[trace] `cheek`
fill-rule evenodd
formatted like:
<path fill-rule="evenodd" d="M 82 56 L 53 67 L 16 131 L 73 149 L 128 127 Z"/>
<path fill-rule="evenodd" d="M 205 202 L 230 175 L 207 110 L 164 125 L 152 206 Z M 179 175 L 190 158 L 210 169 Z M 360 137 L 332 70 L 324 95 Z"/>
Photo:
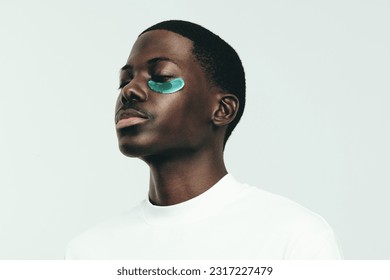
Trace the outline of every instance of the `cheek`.
<path fill-rule="evenodd" d="M 211 97 L 207 95 L 210 92 L 205 89 L 202 88 L 189 92 L 188 93 L 191 97 L 188 103 L 187 110 L 188 115 L 192 116 L 194 123 L 198 123 L 204 125 L 210 122 L 212 114 L 211 99 Z"/>
<path fill-rule="evenodd" d="M 202 130 L 206 130 L 210 124 L 210 113 L 209 104 L 207 104 L 205 99 L 195 95 L 197 93 L 185 91 L 177 94 L 187 94 L 187 96 L 178 96 L 174 98 L 170 98 L 165 101 L 168 101 L 164 104 L 165 110 L 161 105 L 160 112 L 162 112 L 161 119 L 161 126 L 158 126 L 161 133 L 163 133 L 167 136 L 186 138 L 196 137 L 203 133 Z"/>

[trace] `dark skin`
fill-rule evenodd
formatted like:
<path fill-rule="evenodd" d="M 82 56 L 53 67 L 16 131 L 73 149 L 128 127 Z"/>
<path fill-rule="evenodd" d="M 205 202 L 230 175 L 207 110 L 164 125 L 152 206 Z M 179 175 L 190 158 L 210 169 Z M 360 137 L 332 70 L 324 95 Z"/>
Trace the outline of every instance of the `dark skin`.
<path fill-rule="evenodd" d="M 206 191 L 222 178 L 227 172 L 223 157 L 224 146 L 223 141 L 227 126 L 235 117 L 238 107 L 238 100 L 233 94 L 225 92 L 213 85 L 192 53 L 192 41 L 175 33 L 164 30 L 153 30 L 145 33 L 138 38 L 132 49 L 126 65 L 122 69 L 120 77 L 121 89 L 116 106 L 116 117 L 118 142 L 121 152 L 127 156 L 140 158 L 148 164 L 150 169 L 149 200 L 156 205 L 165 206 L 180 203 L 195 197 Z M 177 92 L 170 94 L 163 94 L 155 92 L 148 87 L 147 82 L 151 79 L 163 82 L 178 77 L 182 78 L 185 82 L 184 88 Z"/>

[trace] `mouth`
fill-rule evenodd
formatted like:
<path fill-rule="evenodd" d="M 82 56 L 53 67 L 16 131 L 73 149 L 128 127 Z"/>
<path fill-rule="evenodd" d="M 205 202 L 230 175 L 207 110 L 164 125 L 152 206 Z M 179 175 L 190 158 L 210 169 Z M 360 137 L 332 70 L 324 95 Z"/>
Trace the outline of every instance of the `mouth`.
<path fill-rule="evenodd" d="M 128 127 L 137 125 L 145 122 L 149 120 L 150 118 L 147 114 L 138 110 L 134 109 L 130 108 L 132 109 L 120 110 L 118 112 L 116 118 L 116 129 L 120 129 Z"/>

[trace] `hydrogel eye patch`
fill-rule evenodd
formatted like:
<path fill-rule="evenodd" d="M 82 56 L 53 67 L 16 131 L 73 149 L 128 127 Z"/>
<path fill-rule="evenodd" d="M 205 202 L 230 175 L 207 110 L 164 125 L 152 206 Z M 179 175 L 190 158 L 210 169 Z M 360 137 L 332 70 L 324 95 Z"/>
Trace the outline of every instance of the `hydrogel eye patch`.
<path fill-rule="evenodd" d="M 158 82 L 151 80 L 148 81 L 148 85 L 150 89 L 156 92 L 164 94 L 169 94 L 174 93 L 180 90 L 184 87 L 185 84 L 183 79 L 181 78 L 175 78 L 175 79 L 165 82 Z"/>

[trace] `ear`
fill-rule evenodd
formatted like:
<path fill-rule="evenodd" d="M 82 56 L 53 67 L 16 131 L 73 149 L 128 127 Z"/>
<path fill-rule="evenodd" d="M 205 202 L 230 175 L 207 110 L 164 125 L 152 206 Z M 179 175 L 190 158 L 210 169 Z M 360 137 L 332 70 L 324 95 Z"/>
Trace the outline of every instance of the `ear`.
<path fill-rule="evenodd" d="M 214 110 L 213 119 L 213 123 L 217 126 L 224 126 L 229 124 L 229 123 L 233 121 L 237 113 L 239 107 L 239 103 L 238 99 L 235 95 L 231 94 L 221 93 L 219 97 L 219 101 L 215 111 Z"/>

